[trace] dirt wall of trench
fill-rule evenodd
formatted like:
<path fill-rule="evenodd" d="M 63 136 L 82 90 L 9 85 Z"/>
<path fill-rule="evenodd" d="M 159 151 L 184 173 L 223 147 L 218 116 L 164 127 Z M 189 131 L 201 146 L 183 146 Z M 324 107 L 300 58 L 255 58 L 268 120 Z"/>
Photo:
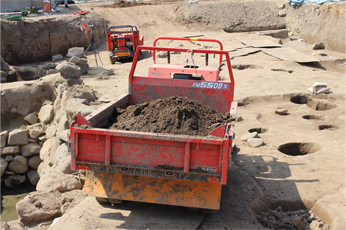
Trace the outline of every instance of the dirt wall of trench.
<path fill-rule="evenodd" d="M 69 48 L 74 47 L 83 47 L 87 48 L 90 44 L 90 40 L 86 38 L 80 30 L 79 23 L 81 19 L 84 19 L 95 26 L 94 31 L 96 46 L 100 45 L 104 32 L 105 27 L 103 18 L 102 18 L 96 14 L 91 13 L 82 18 L 74 15 L 60 15 L 60 16 L 42 19 L 37 18 L 37 19 L 22 21 L 13 21 L 1 20 L 1 55 L 8 64 L 15 65 L 33 62 L 50 60 L 53 55 L 59 54 L 66 55 Z"/>
<path fill-rule="evenodd" d="M 345 6 L 345 2 L 329 2 L 322 5 L 311 3 L 305 4 L 295 9 L 295 8 L 288 6 L 287 9 L 287 14 L 286 21 L 287 27 L 290 31 L 304 39 L 309 43 L 316 43 L 323 42 L 327 48 L 336 51 L 345 53 Z"/>

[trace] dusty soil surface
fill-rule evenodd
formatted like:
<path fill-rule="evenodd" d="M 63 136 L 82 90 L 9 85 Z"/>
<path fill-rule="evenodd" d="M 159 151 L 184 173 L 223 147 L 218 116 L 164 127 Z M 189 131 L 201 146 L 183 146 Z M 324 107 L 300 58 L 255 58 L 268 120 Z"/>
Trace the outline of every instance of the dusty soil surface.
<path fill-rule="evenodd" d="M 136 105 L 129 106 L 126 110 L 117 109 L 117 114 L 113 115 L 111 122 L 112 124 L 110 128 L 113 129 L 135 131 L 156 133 L 177 134 L 199 136 L 207 136 L 208 133 L 223 123 L 231 121 L 229 113 L 224 114 L 197 101 L 186 98 L 186 97 L 175 96 L 172 97 L 160 99 Z"/>

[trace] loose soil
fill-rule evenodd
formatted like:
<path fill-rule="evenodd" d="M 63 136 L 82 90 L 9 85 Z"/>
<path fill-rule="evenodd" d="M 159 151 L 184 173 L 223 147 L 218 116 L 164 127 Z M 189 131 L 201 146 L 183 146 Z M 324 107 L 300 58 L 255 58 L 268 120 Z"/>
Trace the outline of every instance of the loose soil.
<path fill-rule="evenodd" d="M 172 97 L 166 98 L 143 103 L 142 104 L 129 106 L 126 110 L 121 109 L 117 109 L 110 121 L 111 126 L 110 129 L 124 130 L 145 132 L 158 133 L 178 134 L 183 135 L 206 136 L 211 131 L 223 123 L 230 122 L 232 119 L 229 112 L 224 114 L 213 108 L 206 106 L 198 101 L 192 100 L 186 97 L 176 96 Z"/>

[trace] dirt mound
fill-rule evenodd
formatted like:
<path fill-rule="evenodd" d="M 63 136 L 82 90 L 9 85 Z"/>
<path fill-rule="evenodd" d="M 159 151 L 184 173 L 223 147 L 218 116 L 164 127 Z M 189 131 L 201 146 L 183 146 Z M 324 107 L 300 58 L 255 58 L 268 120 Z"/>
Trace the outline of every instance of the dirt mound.
<path fill-rule="evenodd" d="M 256 31 L 278 29 L 285 28 L 285 18 L 277 16 L 280 10 L 276 2 L 224 2 L 218 3 L 192 4 L 175 4 L 166 9 L 168 10 L 163 12 L 161 17 L 179 25 L 183 25 L 191 29 L 196 28 L 215 31 L 222 29 L 227 32 L 233 32 Z"/>
<path fill-rule="evenodd" d="M 110 122 L 111 126 L 110 129 L 124 130 L 157 133 L 180 134 L 184 135 L 205 136 L 212 130 L 222 123 L 228 122 L 232 120 L 229 113 L 222 113 L 197 101 L 186 98 L 186 97 L 175 96 L 167 98 L 160 99 L 136 105 L 129 106 L 126 110 L 118 109 L 115 113 Z"/>

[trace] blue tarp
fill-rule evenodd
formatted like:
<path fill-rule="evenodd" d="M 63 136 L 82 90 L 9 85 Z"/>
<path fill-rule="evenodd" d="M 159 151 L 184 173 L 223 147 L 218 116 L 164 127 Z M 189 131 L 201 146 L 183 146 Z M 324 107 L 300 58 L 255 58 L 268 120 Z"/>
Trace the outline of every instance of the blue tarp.
<path fill-rule="evenodd" d="M 294 7 L 297 6 L 302 5 L 306 3 L 311 2 L 319 4 L 322 4 L 329 1 L 338 2 L 341 0 L 287 0 L 287 1 L 290 5 Z"/>

